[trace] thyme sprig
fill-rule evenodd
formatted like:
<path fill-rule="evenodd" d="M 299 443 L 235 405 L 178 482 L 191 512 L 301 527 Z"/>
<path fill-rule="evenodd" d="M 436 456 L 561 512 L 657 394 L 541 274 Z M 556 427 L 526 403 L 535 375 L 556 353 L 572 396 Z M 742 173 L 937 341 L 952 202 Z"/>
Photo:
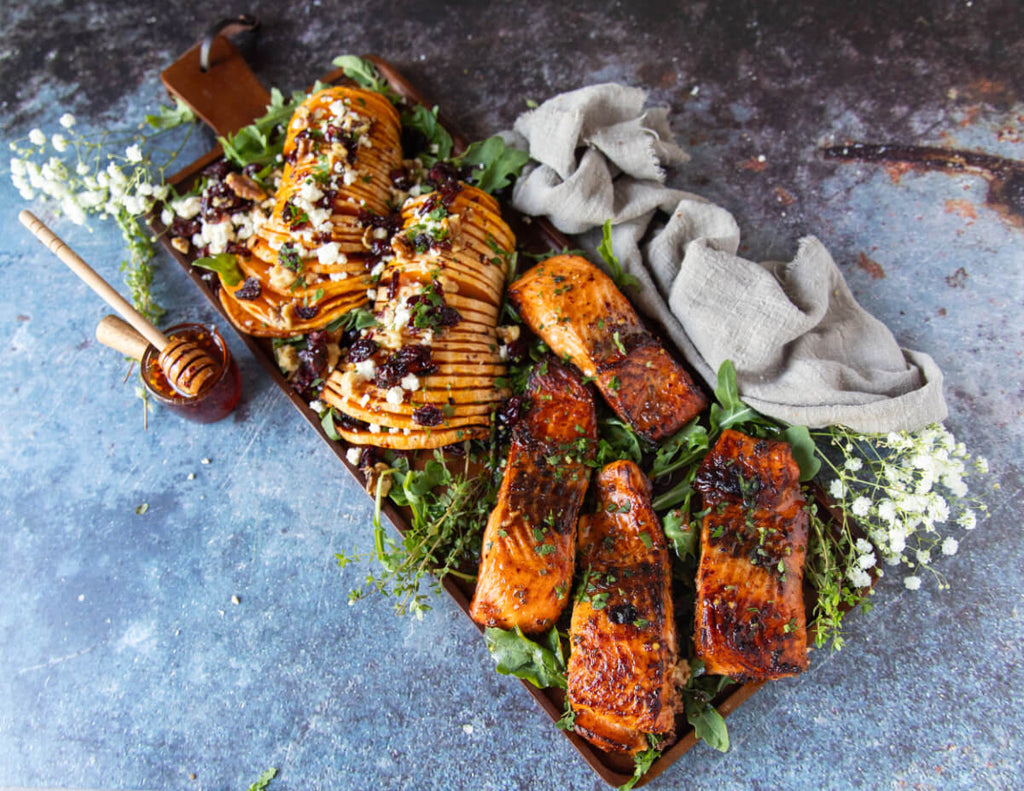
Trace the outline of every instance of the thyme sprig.
<path fill-rule="evenodd" d="M 356 561 L 375 561 L 379 569 L 371 565 L 363 584 L 350 591 L 349 600 L 351 604 L 373 591 L 392 597 L 396 614 L 413 614 L 420 618 L 431 608 L 425 588 L 438 592 L 446 575 L 473 581 L 474 575 L 461 571 L 460 566 L 477 555 L 483 529 L 495 501 L 496 491 L 489 471 L 471 472 L 471 453 L 466 453 L 463 470 L 452 470 L 443 454 L 437 451 L 421 470 L 411 469 L 407 458 L 395 456 L 373 471 L 375 506 L 373 521 L 374 549 L 372 553 L 338 553 L 335 558 L 342 568 Z M 397 540 L 387 534 L 381 518 L 383 502 L 387 496 L 398 506 L 408 508 L 412 518 L 405 533 Z"/>

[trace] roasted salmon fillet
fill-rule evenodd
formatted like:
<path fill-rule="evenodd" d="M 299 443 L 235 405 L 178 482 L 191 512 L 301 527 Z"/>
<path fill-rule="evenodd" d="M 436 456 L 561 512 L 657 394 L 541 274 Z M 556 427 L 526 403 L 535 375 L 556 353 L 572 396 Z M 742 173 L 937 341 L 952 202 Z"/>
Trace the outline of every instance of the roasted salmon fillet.
<path fill-rule="evenodd" d="M 576 548 L 575 533 L 579 512 L 590 478 L 592 460 L 597 438 L 597 424 L 593 396 L 576 371 L 550 358 L 538 364 L 528 383 L 526 394 L 528 406 L 513 428 L 511 445 L 496 505 L 485 528 L 479 573 L 469 615 L 480 625 L 509 629 L 518 626 L 524 633 L 538 633 L 552 627 L 570 600 Z"/>
<path fill-rule="evenodd" d="M 672 738 L 676 711 L 681 710 L 681 699 L 673 681 L 677 655 L 670 561 L 663 530 L 650 504 L 650 483 L 633 461 L 618 461 L 607 466 L 595 477 L 596 511 L 580 518 L 578 542 L 578 566 L 580 574 L 570 628 L 571 653 L 567 671 L 568 697 L 575 715 L 575 731 L 604 750 L 633 753 L 649 748 L 647 733 Z"/>
<path fill-rule="evenodd" d="M 707 511 L 701 527 L 701 556 L 696 579 L 695 650 L 708 673 L 725 675 L 739 681 L 773 679 L 794 675 L 808 668 L 807 639 L 802 584 L 809 520 L 799 482 L 799 469 L 787 442 L 760 439 L 727 429 L 700 465 L 694 483 Z"/>
<path fill-rule="evenodd" d="M 640 435 L 655 443 L 669 437 L 704 409 L 708 401 L 688 373 L 644 326 L 627 299 L 604 272 L 579 255 L 559 255 L 539 263 L 509 286 L 509 297 L 524 322 L 559 356 L 572 362 L 587 377 L 593 379 L 609 406 Z"/>

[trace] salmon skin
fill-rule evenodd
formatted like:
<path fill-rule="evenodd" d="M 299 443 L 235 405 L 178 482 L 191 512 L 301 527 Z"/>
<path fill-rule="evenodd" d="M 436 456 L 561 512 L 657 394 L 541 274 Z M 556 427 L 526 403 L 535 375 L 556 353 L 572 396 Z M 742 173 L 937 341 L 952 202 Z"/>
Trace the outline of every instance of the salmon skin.
<path fill-rule="evenodd" d="M 707 406 L 707 399 L 684 368 L 669 355 L 661 344 L 643 325 L 627 299 L 604 272 L 581 256 L 559 255 L 540 262 L 509 286 L 509 297 L 522 319 L 559 357 L 566 358 L 595 382 L 608 405 L 639 434 L 652 443 L 657 443 L 675 433 Z"/>
<path fill-rule="evenodd" d="M 633 461 L 617 461 L 605 467 L 595 478 L 597 510 L 580 518 L 578 545 L 580 578 L 570 626 L 571 653 L 567 671 L 568 697 L 575 715 L 575 731 L 605 751 L 636 753 L 649 747 L 647 733 L 670 739 L 674 736 L 675 713 L 681 709 L 681 698 L 673 680 L 677 659 L 676 634 L 671 587 L 671 565 L 664 533 L 650 503 L 650 483 Z"/>
<path fill-rule="evenodd" d="M 510 629 L 517 626 L 525 633 L 539 633 L 552 627 L 570 600 L 576 548 L 575 535 L 579 511 L 588 485 L 597 438 L 597 423 L 593 397 L 576 372 L 551 358 L 538 364 L 528 382 L 526 393 L 529 406 L 512 429 L 512 441 L 496 505 L 485 528 L 478 578 L 470 609 L 472 619 L 483 626 Z"/>
<path fill-rule="evenodd" d="M 799 469 L 787 442 L 754 438 L 732 430 L 726 430 L 698 469 L 693 488 L 702 495 L 705 510 L 701 531 L 701 555 L 696 578 L 695 651 L 709 673 L 725 675 L 739 681 L 775 679 L 796 674 L 808 668 L 806 622 L 802 584 L 809 520 L 799 482 Z"/>

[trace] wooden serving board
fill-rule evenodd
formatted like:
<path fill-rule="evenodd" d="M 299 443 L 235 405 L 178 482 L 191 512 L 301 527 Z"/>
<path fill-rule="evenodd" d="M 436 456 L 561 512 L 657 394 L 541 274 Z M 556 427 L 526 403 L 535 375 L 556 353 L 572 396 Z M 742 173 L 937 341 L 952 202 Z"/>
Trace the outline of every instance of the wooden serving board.
<path fill-rule="evenodd" d="M 188 105 L 220 136 L 234 132 L 263 114 L 270 97 L 236 49 L 225 39 L 217 36 L 211 48 L 211 68 L 203 73 L 199 67 L 199 45 L 195 46 L 161 74 L 168 91 Z M 278 368 L 269 339 L 254 338 L 235 329 L 225 315 L 218 298 L 191 263 L 192 259 L 173 248 L 158 217 L 153 218 L 150 223 L 165 247 L 237 335 L 303 417 L 359 483 L 364 485 L 363 474 L 346 459 L 347 444 L 329 438 L 320 424 L 320 418 L 292 388 Z M 571 247 L 571 242 L 544 219 L 526 218 L 504 205 L 503 216 L 516 234 L 518 247 L 537 254 Z M 633 761 L 627 756 L 603 752 L 579 736 L 551 727 L 565 736 L 599 777 L 612 786 L 620 786 L 633 776 Z M 682 715 L 677 718 L 678 740 L 657 759 L 636 786 L 650 782 L 699 741 Z M 434 107 L 393 65 L 376 56 L 366 55 L 399 95 L 414 104 Z M 719 713 L 727 717 L 760 688 L 761 682 L 730 686 L 714 702 Z M 564 712 L 564 691 L 556 689 L 542 690 L 523 680 L 523 686 L 555 723 Z M 223 156 L 219 146 L 168 179 L 173 186 L 187 189 L 204 168 Z M 449 576 L 442 580 L 444 590 L 468 616 L 473 589 L 472 585 Z M 405 533 L 408 524 L 406 515 L 386 498 L 382 510 L 398 531 Z M 453 137 L 457 152 L 468 144 L 442 117 L 442 121 Z M 340 68 L 321 78 L 324 83 L 335 83 L 346 79 Z"/>

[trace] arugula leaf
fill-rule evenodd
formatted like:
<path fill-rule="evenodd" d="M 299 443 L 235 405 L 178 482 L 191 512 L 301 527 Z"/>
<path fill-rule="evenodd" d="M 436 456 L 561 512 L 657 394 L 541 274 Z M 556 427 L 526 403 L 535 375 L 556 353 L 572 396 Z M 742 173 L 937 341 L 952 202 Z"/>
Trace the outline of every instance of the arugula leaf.
<path fill-rule="evenodd" d="M 195 120 L 195 114 L 179 97 L 174 97 L 175 107 L 160 106 L 158 113 L 146 115 L 145 120 L 148 124 L 158 130 L 165 131 Z"/>
<path fill-rule="evenodd" d="M 602 227 L 602 241 L 597 250 L 609 269 L 609 273 L 613 281 L 620 290 L 624 290 L 630 286 L 639 287 L 639 281 L 633 276 L 624 271 L 618 259 L 614 254 L 611 241 L 611 220 L 606 220 Z"/>
<path fill-rule="evenodd" d="M 308 95 L 302 91 L 295 91 L 287 101 L 279 89 L 273 88 L 271 92 L 271 100 L 266 113 L 251 124 L 243 127 L 233 134 L 217 138 L 223 148 L 226 159 L 241 167 L 254 162 L 262 166 L 273 163 L 282 152 L 285 138 L 284 129 L 293 114 L 296 105 L 302 102 Z M 313 90 L 320 88 L 319 83 Z"/>
<path fill-rule="evenodd" d="M 351 310 L 329 324 L 325 328 L 328 332 L 332 332 L 340 330 L 346 331 L 351 330 L 360 330 L 378 325 L 377 319 L 369 309 L 365 308 L 356 308 Z"/>
<path fill-rule="evenodd" d="M 457 160 L 460 164 L 472 168 L 467 180 L 483 191 L 491 194 L 510 185 L 513 178 L 518 176 L 523 167 L 530 158 L 528 152 L 506 146 L 504 140 L 499 136 L 493 136 L 488 139 L 472 143 Z"/>
<path fill-rule="evenodd" d="M 539 688 L 558 687 L 566 689 L 565 664 L 557 631 L 554 627 L 544 638 L 546 645 L 539 644 L 526 637 L 518 626 L 511 631 L 494 628 L 485 629 L 484 637 L 488 649 L 497 663 L 496 671 L 504 675 L 510 675 L 529 681 Z"/>
<path fill-rule="evenodd" d="M 666 538 L 673 543 L 677 556 L 681 557 L 690 556 L 696 560 L 699 535 L 699 531 L 692 525 L 688 517 L 688 510 L 677 508 L 667 513 L 662 519 L 662 525 Z"/>
<path fill-rule="evenodd" d="M 695 418 L 669 439 L 662 444 L 655 455 L 651 471 L 651 477 L 656 478 L 664 476 L 684 467 L 699 458 L 709 447 L 709 439 L 707 430 Z"/>
<path fill-rule="evenodd" d="M 255 783 L 251 784 L 248 791 L 266 791 L 271 780 L 275 778 L 278 770 L 275 768 L 270 768 L 261 774 Z"/>
<path fill-rule="evenodd" d="M 451 136 L 438 120 L 438 106 L 429 109 L 421 105 L 416 105 L 410 110 L 405 111 L 401 115 L 402 126 L 418 131 L 426 137 L 428 144 L 427 150 L 417 155 L 426 167 L 430 167 L 438 161 L 447 160 L 452 156 L 453 142 Z"/>
<path fill-rule="evenodd" d="M 601 417 L 598 421 L 598 434 L 599 438 L 595 462 L 599 468 L 618 460 L 627 459 L 639 464 L 642 458 L 643 450 L 640 439 L 630 426 L 616 417 Z"/>
<path fill-rule="evenodd" d="M 372 90 L 383 95 L 394 103 L 399 101 L 400 97 L 393 90 L 372 62 L 353 55 L 341 55 L 332 61 L 333 65 L 343 69 L 345 76 L 352 80 L 362 87 Z"/>
<path fill-rule="evenodd" d="M 213 271 L 219 274 L 222 282 L 225 286 L 234 287 L 243 280 L 243 274 L 237 263 L 236 255 L 228 253 L 223 253 L 198 259 L 193 262 L 193 266 Z"/>
<path fill-rule="evenodd" d="M 321 420 L 321 426 L 328 437 L 332 440 L 336 441 L 341 440 L 341 436 L 338 433 L 334 421 L 334 411 L 333 407 L 329 407 L 325 412 Z"/>
<path fill-rule="evenodd" d="M 800 469 L 800 482 L 810 481 L 816 476 L 821 466 L 821 461 L 818 455 L 817 446 L 811 437 L 807 427 L 793 425 L 784 430 L 782 436 L 791 446 L 793 456 Z"/>
<path fill-rule="evenodd" d="M 690 698 L 684 696 L 684 704 L 687 720 L 694 729 L 696 737 L 705 741 L 709 746 L 722 752 L 729 751 L 729 739 L 727 726 L 723 717 L 709 702 L 701 706 Z"/>
<path fill-rule="evenodd" d="M 626 783 L 618 787 L 618 791 L 630 791 L 635 785 L 647 772 L 656 759 L 661 756 L 661 750 L 653 746 L 647 750 L 640 752 L 634 755 L 634 774 Z"/>

